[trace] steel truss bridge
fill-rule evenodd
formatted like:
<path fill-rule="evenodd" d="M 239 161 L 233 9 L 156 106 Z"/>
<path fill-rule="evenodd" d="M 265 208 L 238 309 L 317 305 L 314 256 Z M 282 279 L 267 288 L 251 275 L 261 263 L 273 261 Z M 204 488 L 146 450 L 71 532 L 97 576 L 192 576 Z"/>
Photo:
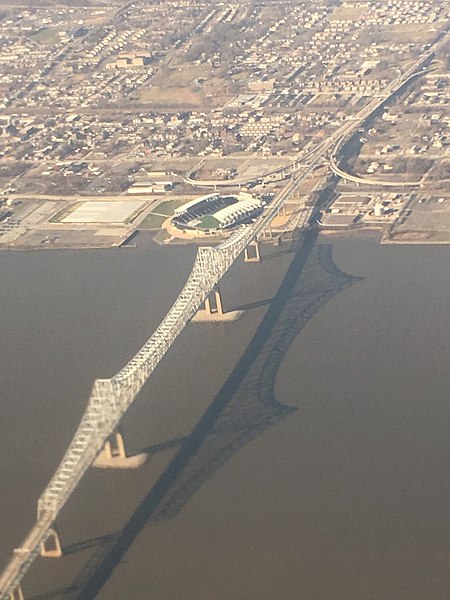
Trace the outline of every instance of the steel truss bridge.
<path fill-rule="evenodd" d="M 364 121 L 402 87 L 405 83 L 433 54 L 444 41 L 441 37 L 406 73 L 387 86 L 383 98 L 374 99 L 356 115 L 302 159 L 301 164 L 294 160 L 290 167 L 290 179 L 272 203 L 253 226 L 243 226 L 232 236 L 216 247 L 200 247 L 187 282 L 172 307 L 151 337 L 123 368 L 110 379 L 96 379 L 84 415 L 60 465 L 38 501 L 37 520 L 20 547 L 16 549 L 0 577 L 0 600 L 9 600 L 14 598 L 23 577 L 40 552 L 42 546 L 53 533 L 53 524 L 82 477 L 91 465 L 149 377 L 187 324 L 248 244 L 258 239 L 294 191 L 324 159 L 329 150 L 333 154 Z M 311 210 L 304 210 L 298 227 L 307 226 L 312 214 Z"/>
<path fill-rule="evenodd" d="M 301 182 L 316 166 L 317 159 L 298 172 L 296 177 L 290 180 L 276 199 L 253 226 L 243 226 L 234 234 L 217 247 L 200 247 L 187 282 L 170 310 L 151 337 L 124 367 L 110 379 L 96 379 L 84 414 L 77 430 L 56 472 L 38 501 L 37 521 L 20 547 L 15 549 L 13 556 L 0 577 L 0 600 L 9 600 L 26 572 L 40 552 L 41 547 L 53 533 L 52 527 L 58 515 L 84 474 L 92 464 L 96 457 L 147 380 L 190 320 L 195 314 L 226 272 L 249 243 L 257 239 L 274 218 L 286 200 Z"/>

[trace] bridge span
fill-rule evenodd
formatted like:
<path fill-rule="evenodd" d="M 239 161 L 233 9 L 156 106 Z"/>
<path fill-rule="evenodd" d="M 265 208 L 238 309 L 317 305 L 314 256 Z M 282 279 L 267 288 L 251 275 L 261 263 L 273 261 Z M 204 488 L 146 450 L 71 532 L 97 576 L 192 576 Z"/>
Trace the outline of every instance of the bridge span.
<path fill-rule="evenodd" d="M 58 515 L 84 474 L 92 464 L 145 383 L 178 336 L 237 258 L 250 243 L 259 238 L 292 193 L 307 178 L 329 151 L 336 155 L 337 148 L 375 111 L 383 105 L 386 100 L 400 89 L 430 57 L 443 40 L 439 39 L 431 49 L 427 50 L 404 74 L 388 85 L 382 98 L 375 98 L 352 119 L 348 120 L 333 134 L 302 159 L 277 197 L 252 226 L 244 226 L 217 247 L 199 247 L 191 273 L 184 287 L 166 316 L 151 337 L 123 368 L 110 379 L 96 379 L 85 411 L 78 428 L 57 470 L 38 501 L 37 520 L 19 548 L 15 549 L 12 556 L 0 576 L 0 600 L 23 599 L 20 582 L 48 539 L 54 534 L 53 525 Z M 300 228 L 308 224 L 311 212 L 304 209 L 301 222 L 297 224 Z"/>
<path fill-rule="evenodd" d="M 244 226 L 217 247 L 199 247 L 192 270 L 186 283 L 172 307 L 151 337 L 123 368 L 110 379 L 96 379 L 84 414 L 77 430 L 57 470 L 38 501 L 37 521 L 19 548 L 15 549 L 12 557 L 0 577 L 0 600 L 13 598 L 22 578 L 41 550 L 43 544 L 54 534 L 53 525 L 58 515 L 84 474 L 91 465 L 151 374 L 187 324 L 195 314 L 226 272 L 248 244 L 257 239 L 272 220 L 287 199 L 316 166 L 317 158 L 298 172 L 296 178 L 289 181 L 274 201 L 253 226 Z"/>

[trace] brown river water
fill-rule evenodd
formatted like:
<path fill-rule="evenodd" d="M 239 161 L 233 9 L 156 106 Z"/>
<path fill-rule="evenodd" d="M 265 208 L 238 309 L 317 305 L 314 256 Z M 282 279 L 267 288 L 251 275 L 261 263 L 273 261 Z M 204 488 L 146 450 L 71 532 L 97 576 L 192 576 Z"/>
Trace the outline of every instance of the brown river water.
<path fill-rule="evenodd" d="M 62 559 L 37 559 L 22 583 L 27 600 L 120 600 L 442 600 L 450 596 L 450 341 L 449 328 L 450 290 L 449 247 L 380 246 L 376 237 L 318 238 L 311 234 L 296 245 L 265 247 L 262 264 L 235 264 L 221 285 L 226 308 L 247 308 L 241 321 L 220 325 L 190 324 L 175 343 L 125 417 L 121 426 L 130 452 L 150 451 L 149 461 L 137 471 L 89 470 L 56 522 L 66 554 Z M 80 419 L 95 377 L 108 377 L 118 370 L 150 335 L 176 297 L 194 263 L 194 248 L 161 248 L 143 240 L 134 250 L 0 252 L 0 569 L 34 522 L 37 499 L 60 461 Z"/>

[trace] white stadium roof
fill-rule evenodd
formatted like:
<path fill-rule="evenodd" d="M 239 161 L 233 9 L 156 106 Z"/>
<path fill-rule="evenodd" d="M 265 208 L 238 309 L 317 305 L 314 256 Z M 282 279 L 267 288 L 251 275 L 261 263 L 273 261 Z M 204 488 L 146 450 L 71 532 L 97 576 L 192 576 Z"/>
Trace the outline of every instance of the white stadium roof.
<path fill-rule="evenodd" d="M 218 192 L 210 194 L 195 199 L 188 202 L 179 207 L 174 210 L 174 216 L 178 216 L 194 207 L 204 201 L 219 197 L 221 194 Z"/>
<path fill-rule="evenodd" d="M 247 199 L 223 208 L 212 215 L 220 224 L 222 228 L 230 225 L 240 217 L 262 206 L 260 199 Z"/>

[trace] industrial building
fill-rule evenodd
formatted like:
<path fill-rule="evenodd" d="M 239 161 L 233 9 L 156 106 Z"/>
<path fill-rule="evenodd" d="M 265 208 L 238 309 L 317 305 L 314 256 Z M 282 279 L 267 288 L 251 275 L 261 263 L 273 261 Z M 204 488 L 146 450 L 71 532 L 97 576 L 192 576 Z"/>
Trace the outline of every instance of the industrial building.
<path fill-rule="evenodd" d="M 139 180 L 131 185 L 127 190 L 127 194 L 131 195 L 135 195 L 156 194 L 165 193 L 173 189 L 175 185 L 173 181 L 165 180 L 160 181 L 148 180 Z"/>

